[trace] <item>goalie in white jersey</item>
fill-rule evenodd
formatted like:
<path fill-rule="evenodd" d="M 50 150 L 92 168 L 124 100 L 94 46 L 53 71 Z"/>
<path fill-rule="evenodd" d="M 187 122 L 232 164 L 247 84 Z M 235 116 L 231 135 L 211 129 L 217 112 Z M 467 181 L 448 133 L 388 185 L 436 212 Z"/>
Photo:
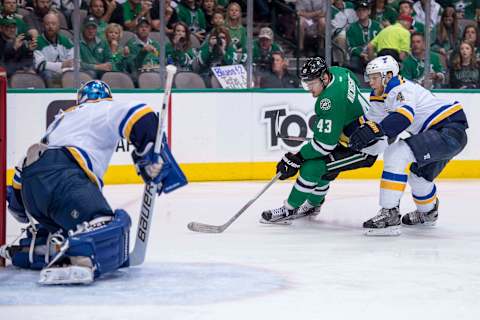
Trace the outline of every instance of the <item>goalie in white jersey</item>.
<path fill-rule="evenodd" d="M 384 153 L 384 166 L 380 187 L 380 203 L 381 209 L 378 215 L 364 223 L 368 235 L 400 234 L 400 223 L 408 225 L 432 225 L 437 221 L 439 203 L 434 180 L 440 173 L 451 159 L 463 150 L 467 142 L 466 130 L 468 126 L 467 118 L 460 103 L 456 101 L 445 101 L 436 97 L 429 91 L 419 85 L 400 77 L 398 63 L 390 56 L 382 56 L 371 61 L 366 68 L 366 75 L 372 90 L 370 98 L 371 107 L 366 115 L 360 120 L 361 124 L 350 137 L 351 148 L 372 154 Z M 411 187 L 413 199 L 418 209 L 401 217 L 399 207 L 401 198 L 408 181 Z M 387 140 L 394 141 L 404 130 L 411 135 L 389 145 Z M 405 171 L 411 163 L 409 176 Z"/>
<path fill-rule="evenodd" d="M 112 100 L 111 91 L 107 84 L 97 79 L 83 85 L 77 93 L 77 105 L 57 115 L 40 142 L 30 146 L 26 156 L 16 168 L 13 185 L 8 194 L 9 210 L 19 222 L 32 224 L 28 229 L 26 237 L 20 240 L 19 245 L 10 245 L 0 248 L 0 254 L 19 267 L 33 269 L 42 269 L 41 283 L 87 283 L 101 275 L 129 265 L 129 232 L 131 223 L 129 215 L 122 209 L 112 210 L 102 193 L 102 179 L 119 140 L 124 137 L 136 148 L 132 154 L 139 173 L 146 182 L 153 182 L 159 185 L 158 192 L 169 192 L 186 184 L 186 179 L 171 154 L 164 139 L 159 161 L 153 150 L 157 134 L 158 117 L 151 107 L 141 102 L 120 102 Z M 33 219 L 37 221 L 38 225 L 33 225 Z"/>

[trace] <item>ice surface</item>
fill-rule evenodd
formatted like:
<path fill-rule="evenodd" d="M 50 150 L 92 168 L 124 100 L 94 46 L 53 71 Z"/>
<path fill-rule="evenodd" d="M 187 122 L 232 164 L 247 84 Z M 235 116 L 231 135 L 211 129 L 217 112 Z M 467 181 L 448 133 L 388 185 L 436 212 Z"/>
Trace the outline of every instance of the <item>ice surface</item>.
<path fill-rule="evenodd" d="M 194 183 L 158 200 L 146 263 L 140 267 L 119 271 L 89 287 L 75 286 L 43 287 L 36 284 L 38 272 L 21 271 L 10 266 L 0 270 L 0 319 L 220 319 L 480 319 L 480 214 L 476 200 L 480 195 L 480 181 L 440 181 L 437 185 L 440 198 L 440 214 L 437 226 L 433 228 L 404 228 L 401 237 L 364 237 L 360 224 L 377 213 L 378 181 L 341 181 L 333 183 L 322 213 L 314 220 L 297 221 L 291 226 L 265 225 L 257 223 L 262 209 L 279 207 L 291 188 L 291 182 L 278 182 L 222 234 L 200 234 L 189 231 L 186 226 L 190 220 L 222 225 L 264 186 L 266 182 Z M 105 193 L 113 207 L 122 207 L 132 215 L 135 227 L 142 190 L 142 185 L 106 186 Z M 405 212 L 414 208 L 409 192 L 404 195 L 401 210 Z M 14 239 L 19 226 L 13 221 L 8 220 L 8 238 Z"/>

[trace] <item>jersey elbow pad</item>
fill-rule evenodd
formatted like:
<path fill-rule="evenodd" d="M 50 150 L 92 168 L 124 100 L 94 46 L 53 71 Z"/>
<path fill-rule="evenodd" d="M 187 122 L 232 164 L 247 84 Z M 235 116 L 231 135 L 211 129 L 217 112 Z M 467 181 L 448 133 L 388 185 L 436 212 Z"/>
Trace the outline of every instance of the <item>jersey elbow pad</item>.
<path fill-rule="evenodd" d="M 389 138 L 395 137 L 411 125 L 411 120 L 401 113 L 397 112 L 393 112 L 386 117 L 380 124 L 385 134 Z"/>

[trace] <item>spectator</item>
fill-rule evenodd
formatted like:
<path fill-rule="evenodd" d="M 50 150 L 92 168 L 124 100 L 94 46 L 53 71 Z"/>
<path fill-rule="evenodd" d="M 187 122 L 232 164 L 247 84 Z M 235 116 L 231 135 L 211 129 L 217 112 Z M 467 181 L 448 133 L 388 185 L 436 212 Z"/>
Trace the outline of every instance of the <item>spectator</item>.
<path fill-rule="evenodd" d="M 253 62 L 255 65 L 257 72 L 263 72 L 270 69 L 272 61 L 272 52 L 284 52 L 280 45 L 273 41 L 274 39 L 274 35 L 272 29 L 265 27 L 261 29 L 257 39 L 253 43 Z"/>
<path fill-rule="evenodd" d="M 0 20 L 0 41 L 2 44 L 0 45 L 2 58 L 1 56 L 0 61 L 5 67 L 7 72 L 7 76 L 11 76 L 18 70 L 33 72 L 33 50 L 35 50 L 37 45 L 35 37 L 27 39 L 24 33 L 17 35 L 16 32 L 16 27 L 17 19 L 13 16 L 7 16 Z"/>
<path fill-rule="evenodd" d="M 456 0 L 458 1 L 448 1 L 454 6 L 457 13 L 457 18 L 459 19 L 476 20 L 480 15 L 480 3 L 476 0 L 464 0 L 460 1 Z"/>
<path fill-rule="evenodd" d="M 231 44 L 238 54 L 241 55 L 246 54 L 247 42 L 247 33 L 246 29 L 242 24 L 242 16 L 241 8 L 239 4 L 235 2 L 231 2 L 227 8 L 227 15 L 226 24 L 231 40 Z"/>
<path fill-rule="evenodd" d="M 61 81 L 62 71 L 73 70 L 73 45 L 68 38 L 60 34 L 59 35 L 60 23 L 58 14 L 54 12 L 49 12 L 44 17 L 44 27 L 45 31 L 37 38 L 37 48 L 34 52 L 34 61 L 36 70 L 44 79 L 48 87 L 61 87 Z"/>
<path fill-rule="evenodd" d="M 100 79 L 104 72 L 112 71 L 111 54 L 110 49 L 107 43 L 103 38 L 97 37 L 97 27 L 96 19 L 92 16 L 88 16 L 83 23 L 82 35 L 80 41 L 80 51 L 81 67 L 82 71 L 88 72 L 94 79 Z"/>
<path fill-rule="evenodd" d="M 415 14 L 415 21 L 417 21 L 420 23 L 424 23 L 426 20 L 426 15 L 424 10 L 426 5 L 427 1 L 430 1 L 431 12 L 430 19 L 431 23 L 431 27 L 434 28 L 440 21 L 440 19 L 442 11 L 442 7 L 434 0 L 421 0 L 415 3 L 414 3 L 413 7 Z"/>
<path fill-rule="evenodd" d="M 128 46 L 120 47 L 119 43 L 123 35 L 123 31 L 122 27 L 118 24 L 114 23 L 109 23 L 105 31 L 105 37 L 111 53 L 111 59 L 112 71 L 117 72 L 128 72 L 128 57 L 130 53 Z"/>
<path fill-rule="evenodd" d="M 415 13 L 413 9 L 413 4 L 411 0 L 403 0 L 399 2 L 399 7 L 398 12 L 399 10 L 399 15 L 405 15 L 413 17 Z M 411 33 L 416 32 L 424 33 L 424 31 L 425 27 L 423 22 L 419 22 L 414 19 L 411 26 L 410 31 Z"/>
<path fill-rule="evenodd" d="M 197 57 L 200 70 L 198 71 L 208 86 L 210 83 L 211 67 L 234 64 L 238 59 L 236 52 L 232 45 L 228 30 L 224 27 L 223 27 L 213 29 L 209 36 L 200 48 Z"/>
<path fill-rule="evenodd" d="M 412 52 L 403 62 L 402 65 L 401 74 L 406 78 L 425 86 L 424 72 L 425 68 L 424 60 L 425 61 L 426 46 L 425 42 L 424 35 L 420 33 L 414 33 L 411 38 Z M 444 73 L 445 73 L 444 67 L 441 63 L 440 56 L 434 52 L 430 52 L 430 79 L 434 87 L 439 88 L 443 83 L 445 79 Z"/>
<path fill-rule="evenodd" d="M 27 24 L 23 21 L 23 16 L 17 13 L 17 4 L 16 0 L 2 0 L 2 9 L 0 12 L 0 19 L 1 17 L 5 18 L 10 16 L 14 18 L 15 19 L 17 34 L 23 34 L 27 33 L 28 29 L 28 28 Z"/>
<path fill-rule="evenodd" d="M 296 0 L 296 9 L 297 13 L 300 18 L 299 43 L 299 49 L 302 53 L 305 49 L 305 37 L 318 37 L 324 34 L 325 26 L 325 6 L 328 0 Z"/>
<path fill-rule="evenodd" d="M 150 22 L 147 18 L 141 17 L 138 22 L 137 26 L 136 37 L 129 40 L 128 45 L 130 53 L 130 59 L 133 71 L 133 76 L 136 77 L 137 73 L 153 71 L 154 70 L 158 70 L 159 66 L 159 61 L 160 43 L 150 38 L 151 27 Z"/>
<path fill-rule="evenodd" d="M 225 21 L 223 9 L 219 9 L 217 8 L 214 13 L 212 17 L 212 24 L 213 28 L 224 27 L 225 25 Z"/>
<path fill-rule="evenodd" d="M 74 10 L 74 0 L 52 0 L 52 6 L 62 13 L 66 19 L 70 27 L 71 26 L 72 26 L 71 20 L 71 16 Z M 83 6 L 82 5 L 82 0 L 78 0 L 79 4 L 79 7 Z"/>
<path fill-rule="evenodd" d="M 477 49 L 477 46 L 480 39 L 479 39 L 475 25 L 469 25 L 465 27 L 465 28 L 462 35 L 462 41 L 464 41 L 470 43 L 475 49 L 475 54 L 477 61 L 480 60 L 480 50 Z"/>
<path fill-rule="evenodd" d="M 217 0 L 217 8 L 226 9 L 229 4 L 230 0 Z"/>
<path fill-rule="evenodd" d="M 452 66 L 450 70 L 450 87 L 457 89 L 465 89 L 480 88 L 480 72 L 479 68 L 474 52 L 474 48 L 471 43 L 463 41 L 460 45 L 460 50 L 452 59 Z"/>
<path fill-rule="evenodd" d="M 159 10 L 160 4 L 159 0 L 154 0 L 152 9 L 151 9 L 150 13 L 152 21 L 151 24 L 153 30 L 160 31 L 161 21 L 166 21 L 165 31 L 167 35 L 173 35 L 173 26 L 179 21 L 176 10 L 172 7 L 171 0 L 162 0 L 165 1 L 165 19 L 160 19 L 160 14 Z"/>
<path fill-rule="evenodd" d="M 44 26 L 44 19 L 45 15 L 51 11 L 53 11 L 56 13 L 60 23 L 66 19 L 63 14 L 55 10 L 52 6 L 51 0 L 33 0 L 33 4 L 34 10 L 30 14 L 25 16 L 24 21 L 28 26 L 28 30 L 35 29 L 37 34 L 43 33 L 45 31 Z M 34 31 L 28 31 L 31 32 L 36 32 Z"/>
<path fill-rule="evenodd" d="M 386 27 L 392 25 L 396 22 L 398 14 L 396 10 L 388 5 L 388 0 L 374 0 L 372 5 L 371 16 L 372 19 L 375 20 L 383 26 L 381 27 Z"/>
<path fill-rule="evenodd" d="M 202 10 L 196 6 L 196 0 L 182 0 L 177 8 L 177 13 L 179 21 L 183 22 L 188 26 L 191 33 L 197 37 L 201 43 L 205 38 L 206 26 L 206 21 L 205 16 Z"/>
<path fill-rule="evenodd" d="M 357 73 L 363 74 L 365 66 L 369 62 L 367 48 L 368 43 L 381 31 L 381 25 L 376 21 L 369 18 L 370 14 L 370 9 L 368 1 L 364 0 L 362 1 L 358 1 L 356 5 L 356 13 L 359 20 L 351 25 L 350 26 L 347 31 L 347 40 L 350 57 L 350 69 Z"/>
<path fill-rule="evenodd" d="M 122 4 L 123 12 L 124 26 L 126 30 L 132 31 L 136 30 L 140 20 L 146 19 L 150 22 L 151 21 L 150 14 L 150 10 L 152 7 L 152 2 L 149 0 L 128 0 Z"/>
<path fill-rule="evenodd" d="M 389 26 L 384 29 L 376 36 L 372 40 L 368 45 L 367 49 L 369 55 L 369 59 L 373 59 L 375 54 L 384 49 L 393 49 L 397 51 L 401 60 L 405 59 L 405 58 L 410 51 L 410 30 L 413 19 L 412 17 L 405 15 L 400 15 L 397 22 L 393 25 Z"/>
<path fill-rule="evenodd" d="M 442 14 L 440 22 L 436 28 L 436 38 L 432 48 L 435 52 L 439 53 L 441 58 L 444 65 L 449 65 L 448 59 L 451 55 L 453 51 L 457 46 L 458 38 L 460 40 L 461 34 L 456 15 L 454 7 L 446 7 Z"/>
<path fill-rule="evenodd" d="M 288 63 L 286 59 L 283 52 L 273 52 L 272 55 L 271 72 L 266 73 L 265 75 L 261 77 L 260 84 L 260 88 L 299 88 L 299 82 L 297 76 L 289 73 L 288 68 Z"/>
<path fill-rule="evenodd" d="M 209 33 L 213 27 L 213 16 L 215 12 L 215 9 L 217 5 L 215 0 L 203 0 L 202 5 L 202 9 L 204 13 L 206 21 L 206 32 Z"/>
<path fill-rule="evenodd" d="M 91 19 L 92 18 L 94 18 L 97 26 L 97 36 L 101 38 L 101 39 L 105 39 L 105 28 L 106 30 L 108 20 L 105 19 L 106 12 L 105 9 L 106 4 L 105 4 L 104 0 L 90 0 L 89 11 Z"/>
<path fill-rule="evenodd" d="M 178 67 L 179 71 L 192 71 L 192 67 L 195 56 L 195 54 L 191 46 L 190 36 L 190 32 L 187 25 L 181 21 L 174 25 L 174 32 L 171 37 L 171 41 L 166 43 L 166 58 L 167 64 L 173 64 Z"/>
<path fill-rule="evenodd" d="M 347 52 L 347 46 L 346 31 L 350 25 L 358 20 L 358 18 L 354 9 L 350 2 L 346 2 L 342 0 L 333 0 L 332 11 L 332 38 L 335 43 L 342 51 L 334 50 L 333 53 L 333 60 L 337 62 L 340 65 L 344 65 L 348 57 L 346 56 Z"/>

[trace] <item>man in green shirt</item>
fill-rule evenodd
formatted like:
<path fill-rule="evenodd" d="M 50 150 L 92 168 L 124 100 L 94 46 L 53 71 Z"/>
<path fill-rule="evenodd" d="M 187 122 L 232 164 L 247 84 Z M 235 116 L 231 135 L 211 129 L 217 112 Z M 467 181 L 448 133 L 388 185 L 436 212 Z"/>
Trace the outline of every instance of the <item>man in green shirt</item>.
<path fill-rule="evenodd" d="M 274 35 L 272 29 L 268 27 L 265 27 L 261 29 L 257 39 L 253 43 L 253 62 L 258 72 L 262 72 L 270 69 L 272 62 L 272 52 L 283 52 L 281 46 L 274 42 Z"/>
<path fill-rule="evenodd" d="M 22 33 L 24 34 L 28 31 L 28 27 L 26 23 L 23 21 L 23 17 L 19 14 L 17 12 L 17 5 L 16 0 L 2 0 L 2 5 L 3 3 L 2 9 L 0 13 L 0 18 L 5 18 L 8 16 L 10 16 L 14 18 L 16 22 L 17 31 L 17 35 Z"/>
<path fill-rule="evenodd" d="M 205 40 L 206 25 L 207 27 L 205 15 L 202 10 L 196 6 L 195 0 L 182 0 L 177 7 L 177 13 L 178 19 L 186 24 L 189 28 L 190 32 L 194 35 L 201 41 Z"/>
<path fill-rule="evenodd" d="M 393 49 L 397 51 L 402 61 L 410 51 L 410 31 L 411 25 L 413 21 L 412 17 L 405 15 L 400 15 L 398 18 L 398 22 L 393 25 L 389 26 L 384 29 L 375 37 L 372 40 L 368 45 L 367 50 L 368 50 L 369 60 L 373 59 L 375 56 L 375 54 L 384 49 Z"/>
<path fill-rule="evenodd" d="M 143 1 L 139 0 L 128 0 L 122 4 L 124 24 L 125 29 L 129 31 L 135 31 L 136 28 L 140 19 L 143 18 L 147 19 L 151 22 L 150 14 L 150 10 L 152 7 L 152 2 L 148 0 Z"/>
<path fill-rule="evenodd" d="M 424 85 L 425 78 L 424 77 L 425 63 L 424 65 L 426 49 L 424 35 L 421 33 L 414 33 L 411 40 L 412 46 L 412 53 L 402 62 L 401 75 L 410 80 L 418 83 Z M 430 79 L 435 88 L 440 88 L 445 79 L 445 71 L 438 53 L 430 52 Z"/>
<path fill-rule="evenodd" d="M 359 1 L 356 5 L 356 13 L 359 20 L 351 25 L 350 26 L 347 31 L 347 40 L 350 57 L 350 69 L 358 73 L 362 74 L 365 67 L 369 60 L 368 61 L 367 44 L 380 32 L 381 28 L 380 24 L 376 21 L 369 18 L 371 10 L 368 1 L 364 0 L 365 1 Z"/>
<path fill-rule="evenodd" d="M 93 16 L 90 16 L 85 19 L 83 26 L 82 34 L 80 42 L 80 49 L 81 69 L 91 74 L 95 78 L 101 78 L 102 74 L 112 70 L 111 57 L 111 51 L 106 41 L 96 35 L 98 26 L 96 20 Z"/>
<path fill-rule="evenodd" d="M 150 38 L 151 26 L 149 20 L 144 17 L 139 19 L 137 27 L 136 37 L 130 39 L 127 45 L 130 52 L 130 63 L 131 67 L 134 72 L 145 72 L 158 69 L 159 63 L 160 43 Z"/>
<path fill-rule="evenodd" d="M 376 157 L 355 151 L 347 147 L 348 137 L 360 124 L 362 117 L 368 108 L 369 104 L 361 94 L 355 76 L 347 69 L 339 67 L 332 67 L 328 68 L 323 58 L 309 58 L 301 69 L 302 86 L 316 98 L 315 109 L 316 119 L 312 127 L 313 133 L 313 139 L 303 145 L 298 153 L 286 153 L 276 167 L 279 179 L 283 180 L 295 176 L 299 170 L 300 173 L 288 198 L 280 208 L 264 211 L 260 221 L 264 223 L 283 223 L 293 219 L 319 214 L 331 181 L 335 179 L 340 172 L 365 167 L 370 167 L 375 162 Z"/>

